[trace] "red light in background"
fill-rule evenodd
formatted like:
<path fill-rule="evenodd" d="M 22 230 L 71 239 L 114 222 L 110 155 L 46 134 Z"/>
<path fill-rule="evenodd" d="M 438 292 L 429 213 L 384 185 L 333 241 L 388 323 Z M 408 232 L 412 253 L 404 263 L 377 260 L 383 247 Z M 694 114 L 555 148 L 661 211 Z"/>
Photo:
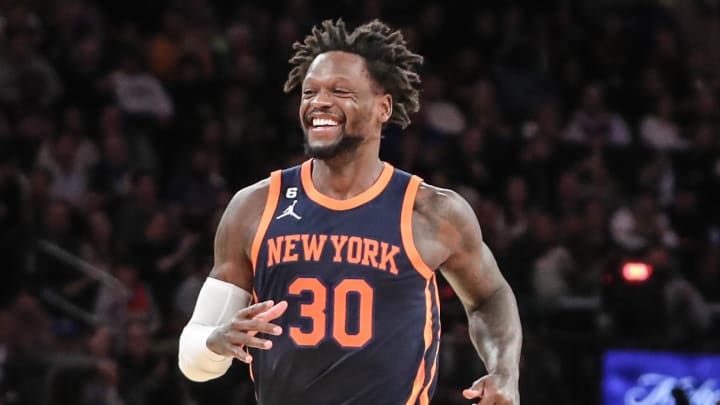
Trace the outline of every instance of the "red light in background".
<path fill-rule="evenodd" d="M 644 282 L 648 280 L 652 274 L 653 270 L 649 264 L 638 262 L 628 262 L 623 265 L 622 270 L 622 274 L 625 281 L 633 283 L 639 283 Z"/>

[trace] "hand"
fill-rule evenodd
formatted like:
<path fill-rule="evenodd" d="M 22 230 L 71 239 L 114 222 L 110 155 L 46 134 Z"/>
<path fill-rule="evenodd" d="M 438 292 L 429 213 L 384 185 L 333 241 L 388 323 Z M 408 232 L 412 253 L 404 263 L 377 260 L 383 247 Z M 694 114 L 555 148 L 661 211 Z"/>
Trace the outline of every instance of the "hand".
<path fill-rule="evenodd" d="M 244 345 L 265 350 L 272 348 L 272 341 L 254 337 L 258 333 L 264 333 L 278 336 L 282 333 L 282 328 L 269 322 L 283 315 L 287 307 L 287 301 L 282 301 L 274 305 L 272 299 L 248 307 L 238 311 L 230 321 L 216 328 L 209 336 L 206 344 L 209 349 L 218 354 L 225 356 L 232 357 L 249 364 L 252 360 L 252 356 L 244 350 Z"/>
<path fill-rule="evenodd" d="M 463 391 L 463 396 L 467 399 L 480 399 L 475 405 L 519 405 L 519 395 L 516 381 L 508 377 L 504 377 L 496 374 L 489 374 L 475 381 L 471 387 Z"/>

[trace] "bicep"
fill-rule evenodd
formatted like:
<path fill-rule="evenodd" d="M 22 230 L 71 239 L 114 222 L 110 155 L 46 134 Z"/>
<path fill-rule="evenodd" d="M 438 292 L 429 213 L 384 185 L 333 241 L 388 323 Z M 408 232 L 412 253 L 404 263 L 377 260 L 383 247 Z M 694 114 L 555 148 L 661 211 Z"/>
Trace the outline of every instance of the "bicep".
<path fill-rule="evenodd" d="M 446 238 L 452 253 L 440 267 L 441 272 L 458 296 L 467 310 L 477 307 L 500 290 L 508 286 L 500 270 L 492 252 L 483 240 L 481 230 L 476 217 L 471 207 L 460 197 L 456 195 L 452 214 L 449 218 L 453 232 Z"/>
<path fill-rule="evenodd" d="M 249 255 L 249 247 L 257 222 L 252 214 L 256 209 L 258 198 L 241 190 L 229 203 L 219 222 L 214 239 L 214 264 L 209 276 L 235 285 L 247 291 L 252 291 L 253 285 L 253 272 L 252 265 Z"/>

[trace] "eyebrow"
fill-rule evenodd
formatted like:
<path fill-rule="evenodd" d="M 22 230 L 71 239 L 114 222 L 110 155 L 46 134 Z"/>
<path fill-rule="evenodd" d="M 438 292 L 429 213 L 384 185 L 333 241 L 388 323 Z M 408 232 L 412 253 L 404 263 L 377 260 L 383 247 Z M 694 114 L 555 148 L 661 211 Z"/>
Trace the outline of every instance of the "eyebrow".
<path fill-rule="evenodd" d="M 343 75 L 339 75 L 327 79 L 328 82 L 335 82 L 333 83 L 342 82 L 348 82 L 353 83 L 356 79 L 356 78 L 349 76 Z M 321 79 L 308 75 L 307 75 L 303 81 L 303 83 L 308 82 L 322 81 L 321 80 Z"/>

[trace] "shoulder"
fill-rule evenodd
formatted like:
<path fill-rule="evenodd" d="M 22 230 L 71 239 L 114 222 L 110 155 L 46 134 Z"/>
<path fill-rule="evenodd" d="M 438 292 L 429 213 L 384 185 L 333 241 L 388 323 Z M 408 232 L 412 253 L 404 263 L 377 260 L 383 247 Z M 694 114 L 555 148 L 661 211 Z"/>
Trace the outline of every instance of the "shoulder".
<path fill-rule="evenodd" d="M 456 191 L 451 189 L 434 186 L 424 182 L 420 184 L 415 200 L 415 213 L 419 215 L 435 221 L 444 221 L 448 223 L 457 225 L 462 224 L 468 220 L 476 221 L 475 213 L 466 199 Z"/>
<path fill-rule="evenodd" d="M 482 236 L 475 212 L 465 198 L 455 190 L 435 186 L 425 183 L 421 183 L 416 196 L 413 212 L 413 234 L 423 257 L 429 265 L 440 265 L 458 253 L 473 251 L 482 244 Z"/>
<path fill-rule="evenodd" d="M 240 211 L 251 215 L 256 210 L 262 211 L 269 194 L 271 181 L 269 177 L 245 187 L 237 191 L 233 196 L 228 204 L 227 209 L 228 212 L 233 213 Z"/>
<path fill-rule="evenodd" d="M 230 200 L 223 214 L 220 226 L 229 228 L 230 235 L 235 235 L 233 239 L 238 240 L 238 238 L 244 242 L 240 244 L 249 248 L 249 244 L 253 238 L 271 191 L 271 176 L 238 190 Z"/>
<path fill-rule="evenodd" d="M 257 205 L 264 206 L 264 203 L 270 191 L 271 177 L 268 177 L 255 183 L 238 190 L 233 196 L 228 206 L 230 207 L 243 208 L 249 208 Z"/>

